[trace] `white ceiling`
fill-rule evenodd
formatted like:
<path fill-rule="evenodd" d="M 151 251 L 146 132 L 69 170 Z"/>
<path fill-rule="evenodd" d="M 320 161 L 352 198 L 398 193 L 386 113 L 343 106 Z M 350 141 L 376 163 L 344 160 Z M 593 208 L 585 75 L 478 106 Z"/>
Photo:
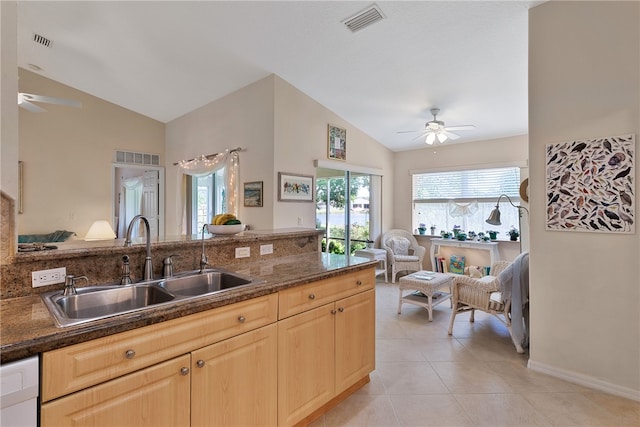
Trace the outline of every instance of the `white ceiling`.
<path fill-rule="evenodd" d="M 413 141 L 414 134 L 397 134 L 403 130 L 421 129 L 430 117 L 429 108 L 440 107 L 439 119 L 450 125 L 474 124 L 476 129 L 458 132 L 463 142 L 527 134 L 527 34 L 528 10 L 540 1 L 408 1 L 376 1 L 387 18 L 353 34 L 341 21 L 370 6 L 372 2 L 322 1 L 236 1 L 46 2 L 20 1 L 18 5 L 18 65 L 29 70 L 32 63 L 42 68 L 39 74 L 165 123 L 272 73 L 276 74 L 394 151 L 425 147 L 423 140 Z M 49 49 L 34 42 L 34 32 L 54 41 Z"/>

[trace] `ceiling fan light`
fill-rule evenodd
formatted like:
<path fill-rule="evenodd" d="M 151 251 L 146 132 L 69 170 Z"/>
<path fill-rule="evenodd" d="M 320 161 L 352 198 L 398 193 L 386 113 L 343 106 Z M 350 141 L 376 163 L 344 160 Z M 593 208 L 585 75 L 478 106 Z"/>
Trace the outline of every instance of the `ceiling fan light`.
<path fill-rule="evenodd" d="M 440 143 L 444 143 L 447 139 L 447 135 L 446 134 L 442 132 L 438 132 L 437 135 L 437 137 Z"/>
<path fill-rule="evenodd" d="M 425 142 L 426 144 L 431 145 L 435 142 L 436 136 L 434 133 L 429 133 L 426 137 Z"/>

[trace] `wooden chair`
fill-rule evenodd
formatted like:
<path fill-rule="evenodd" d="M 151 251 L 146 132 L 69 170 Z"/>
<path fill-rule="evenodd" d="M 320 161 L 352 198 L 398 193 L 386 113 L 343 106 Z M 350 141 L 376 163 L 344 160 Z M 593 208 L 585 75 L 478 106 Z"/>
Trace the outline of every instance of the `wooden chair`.
<path fill-rule="evenodd" d="M 418 271 L 422 270 L 422 264 L 426 251 L 424 247 L 420 246 L 414 236 L 409 231 L 398 229 L 393 229 L 384 233 L 381 238 L 380 244 L 381 248 L 387 251 L 388 264 L 391 268 L 392 283 L 395 283 L 396 274 L 401 271 Z"/>

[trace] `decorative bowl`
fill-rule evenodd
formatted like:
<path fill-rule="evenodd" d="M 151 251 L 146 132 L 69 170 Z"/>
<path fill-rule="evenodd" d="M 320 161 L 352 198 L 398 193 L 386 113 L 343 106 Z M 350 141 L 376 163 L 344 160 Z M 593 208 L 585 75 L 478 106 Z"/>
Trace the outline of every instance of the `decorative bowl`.
<path fill-rule="evenodd" d="M 245 224 L 218 225 L 208 224 L 207 229 L 210 234 L 219 235 L 231 235 L 236 234 L 242 232 L 245 228 Z"/>

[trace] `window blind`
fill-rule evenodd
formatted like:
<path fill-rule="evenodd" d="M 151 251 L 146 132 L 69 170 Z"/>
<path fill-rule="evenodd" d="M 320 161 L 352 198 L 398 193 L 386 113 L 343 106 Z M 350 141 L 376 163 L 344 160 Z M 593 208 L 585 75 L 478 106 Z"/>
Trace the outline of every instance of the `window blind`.
<path fill-rule="evenodd" d="M 451 200 L 464 201 L 490 199 L 495 200 L 500 194 L 505 194 L 512 198 L 514 202 L 519 201 L 520 170 L 518 167 L 500 168 L 413 174 L 413 202 L 435 202 Z"/>

